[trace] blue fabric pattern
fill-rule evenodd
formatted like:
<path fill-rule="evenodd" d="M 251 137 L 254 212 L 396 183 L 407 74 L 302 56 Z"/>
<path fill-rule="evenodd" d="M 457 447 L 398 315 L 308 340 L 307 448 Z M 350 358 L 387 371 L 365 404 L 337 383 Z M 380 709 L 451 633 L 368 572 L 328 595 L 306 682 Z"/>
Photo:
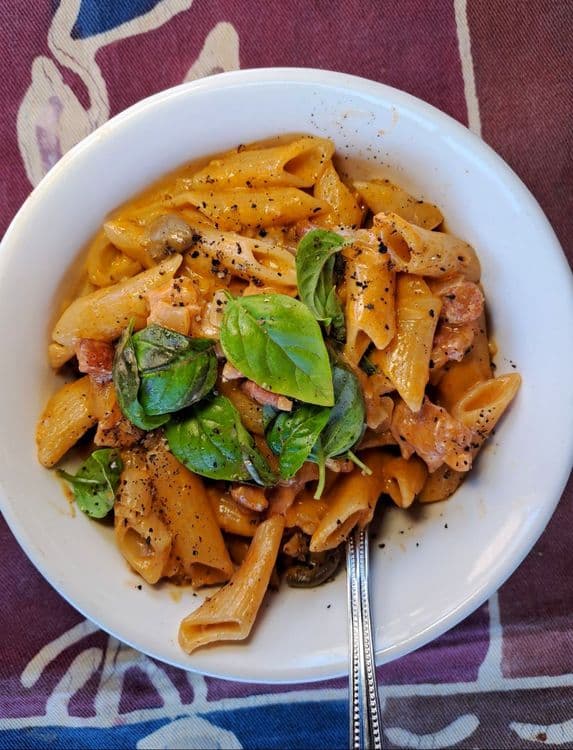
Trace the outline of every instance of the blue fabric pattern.
<path fill-rule="evenodd" d="M 140 16 L 148 12 L 161 2 L 161 0 L 130 0 L 126 2 L 119 0 L 82 0 L 77 18 L 71 33 L 73 39 L 84 39 L 109 30 Z"/>

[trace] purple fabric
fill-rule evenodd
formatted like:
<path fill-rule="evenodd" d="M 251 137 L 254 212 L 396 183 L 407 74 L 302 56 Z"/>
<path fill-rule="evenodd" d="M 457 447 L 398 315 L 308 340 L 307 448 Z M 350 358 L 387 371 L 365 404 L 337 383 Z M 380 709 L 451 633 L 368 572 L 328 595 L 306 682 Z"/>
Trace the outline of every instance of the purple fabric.
<path fill-rule="evenodd" d="M 402 0 L 398 3 L 355 0 L 273 3 L 221 0 L 66 0 L 38 3 L 13 0 L 0 8 L 1 107 L 0 112 L 0 233 L 4 230 L 31 188 L 68 148 L 111 116 L 145 96 L 191 78 L 238 67 L 289 66 L 325 67 L 378 80 L 415 94 L 477 130 L 523 178 L 546 212 L 572 262 L 573 102 L 570 75 L 573 62 L 572 3 L 553 0 Z M 187 674 L 139 655 L 91 627 L 47 585 L 27 560 L 4 523 L 0 519 L 0 634 L 0 747 L 343 747 L 346 743 L 346 680 L 276 687 L 233 683 Z M 572 481 L 540 542 L 495 598 L 454 629 L 426 647 L 378 670 L 389 747 L 430 747 L 521 748 L 538 744 L 573 748 L 573 544 Z"/>

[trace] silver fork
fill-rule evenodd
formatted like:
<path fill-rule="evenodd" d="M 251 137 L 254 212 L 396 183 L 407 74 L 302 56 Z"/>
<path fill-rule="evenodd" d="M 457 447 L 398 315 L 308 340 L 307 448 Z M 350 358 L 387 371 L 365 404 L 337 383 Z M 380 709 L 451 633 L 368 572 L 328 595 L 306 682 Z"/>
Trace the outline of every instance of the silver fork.
<path fill-rule="evenodd" d="M 350 710 L 349 743 L 351 750 L 383 750 L 381 714 L 377 685 L 368 590 L 369 553 L 368 526 L 364 529 L 354 529 L 347 541 L 347 582 L 349 638 L 349 672 Z"/>

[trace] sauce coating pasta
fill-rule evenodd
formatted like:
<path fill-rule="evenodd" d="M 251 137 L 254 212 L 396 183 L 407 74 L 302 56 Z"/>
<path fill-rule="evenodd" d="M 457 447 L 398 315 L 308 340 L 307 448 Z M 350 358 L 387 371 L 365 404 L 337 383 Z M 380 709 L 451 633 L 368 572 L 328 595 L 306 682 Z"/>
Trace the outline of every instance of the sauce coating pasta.
<path fill-rule="evenodd" d="M 57 470 L 71 486 L 79 509 L 97 519 L 113 513 L 116 542 L 127 563 L 151 585 L 165 579 L 197 588 L 222 584 L 222 588 L 181 623 L 178 640 L 186 652 L 223 640 L 240 640 L 249 636 L 267 588 L 284 577 L 290 586 L 317 586 L 333 577 L 342 559 L 341 546 L 354 527 L 369 523 L 381 498 L 399 508 L 447 499 L 462 483 L 479 451 L 520 388 L 517 372 L 493 378 L 478 257 L 472 246 L 444 230 L 441 210 L 384 179 L 350 181 L 337 169 L 333 142 L 313 135 L 244 146 L 169 175 L 110 215 L 87 249 L 85 273 L 75 297 L 54 324 L 48 355 L 52 368 L 70 367 L 75 378 L 52 395 L 39 419 L 36 436 L 40 463 L 54 468 L 82 437 L 92 441 L 93 450 L 75 474 Z"/>

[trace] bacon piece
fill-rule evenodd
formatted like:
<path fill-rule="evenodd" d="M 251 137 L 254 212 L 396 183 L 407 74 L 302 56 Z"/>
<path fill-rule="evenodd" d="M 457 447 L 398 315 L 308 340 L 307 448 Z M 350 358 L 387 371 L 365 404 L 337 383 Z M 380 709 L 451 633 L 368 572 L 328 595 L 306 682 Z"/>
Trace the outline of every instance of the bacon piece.
<path fill-rule="evenodd" d="M 433 364 L 433 368 L 438 369 L 447 363 L 447 361 L 461 361 L 471 348 L 475 337 L 476 329 L 473 324 L 467 324 L 458 326 L 454 326 L 443 323 L 438 327 L 434 339 L 431 360 Z"/>
<path fill-rule="evenodd" d="M 445 322 L 452 325 L 461 325 L 471 323 L 479 318 L 484 308 L 484 296 L 478 285 L 472 282 L 456 277 L 448 283 L 441 286 L 440 293 L 443 303 L 440 315 Z"/>
<path fill-rule="evenodd" d="M 149 290 L 146 295 L 149 302 L 150 312 L 147 321 L 148 325 L 153 323 L 185 335 L 189 335 L 192 317 L 201 311 L 201 306 L 197 289 L 190 279 L 177 277 L 171 280 L 160 288 Z"/>
<path fill-rule="evenodd" d="M 297 497 L 303 490 L 307 482 L 315 481 L 319 478 L 318 466 L 311 462 L 305 462 L 292 479 L 280 483 L 270 494 L 270 515 L 284 515 Z"/>
<path fill-rule="evenodd" d="M 228 361 L 226 361 L 222 371 L 221 376 L 223 382 L 227 382 L 246 377 L 238 370 Z"/>
<path fill-rule="evenodd" d="M 273 393 L 259 386 L 252 381 L 248 380 L 240 386 L 244 392 L 251 398 L 258 403 L 262 405 L 269 405 L 282 411 L 290 412 L 293 406 L 293 402 L 284 396 Z"/>
<path fill-rule="evenodd" d="M 364 398 L 366 410 L 366 423 L 369 428 L 376 431 L 380 430 L 389 426 L 394 406 L 393 400 L 389 396 L 376 394 L 369 390 L 368 392 L 364 392 Z"/>
<path fill-rule="evenodd" d="M 114 353 L 114 348 L 112 344 L 105 342 L 92 339 L 81 339 L 76 343 L 75 350 L 78 361 L 78 365 L 80 372 L 87 374 L 94 380 L 101 383 L 110 381 L 112 377 L 112 369 Z"/>
<path fill-rule="evenodd" d="M 453 417 L 444 409 L 434 404 L 426 397 L 420 410 L 416 413 L 411 411 L 403 401 L 399 401 L 395 407 L 392 420 L 391 430 L 401 450 L 403 457 L 407 459 L 415 452 L 425 461 L 431 473 L 444 463 L 458 471 L 468 471 L 472 464 L 472 449 L 477 437 L 472 430 Z"/>
<path fill-rule="evenodd" d="M 269 504 L 263 488 L 241 484 L 234 484 L 231 489 L 230 493 L 232 498 L 238 503 L 249 510 L 260 512 L 266 510 Z"/>
<path fill-rule="evenodd" d="M 309 232 L 319 228 L 318 226 L 313 224 L 306 219 L 300 220 L 293 225 L 293 231 L 295 239 L 299 240 L 303 238 Z"/>
<path fill-rule="evenodd" d="M 396 441 L 389 427 L 387 429 L 375 430 L 367 428 L 358 447 L 361 450 L 377 447 L 381 447 L 391 445 L 396 445 Z"/>

